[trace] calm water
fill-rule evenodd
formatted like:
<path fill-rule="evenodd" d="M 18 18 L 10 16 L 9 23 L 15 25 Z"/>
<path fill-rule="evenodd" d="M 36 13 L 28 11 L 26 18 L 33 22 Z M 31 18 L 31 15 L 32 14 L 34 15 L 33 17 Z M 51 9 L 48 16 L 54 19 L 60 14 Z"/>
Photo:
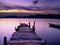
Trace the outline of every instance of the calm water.
<path fill-rule="evenodd" d="M 15 31 L 15 27 L 17 27 L 20 23 L 20 22 L 29 24 L 27 23 L 30 22 L 31 22 L 31 27 L 33 25 L 33 21 L 37 22 L 36 23 L 36 32 L 39 36 L 40 37 L 45 40 L 46 40 L 49 45 L 60 45 L 60 29 L 57 29 L 49 27 L 49 23 L 60 24 L 60 19 L 20 19 L 16 18 L 18 19 L 12 19 L 14 18 L 10 19 L 6 18 L 8 19 L 6 19 L 2 18 L 4 19 L 0 19 L 0 45 L 3 45 L 3 37 L 6 36 L 8 40 L 8 42 L 11 36 Z"/>

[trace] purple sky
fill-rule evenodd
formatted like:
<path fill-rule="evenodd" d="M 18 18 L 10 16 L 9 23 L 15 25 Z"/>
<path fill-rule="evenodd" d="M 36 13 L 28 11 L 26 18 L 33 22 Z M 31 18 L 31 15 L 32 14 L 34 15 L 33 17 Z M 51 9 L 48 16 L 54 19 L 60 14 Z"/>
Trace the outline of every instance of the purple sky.
<path fill-rule="evenodd" d="M 32 6 L 34 6 L 35 8 L 37 8 L 37 10 L 43 10 L 43 11 L 52 10 L 58 12 L 60 14 L 60 5 L 59 4 L 60 4 L 60 0 L 38 0 L 38 3 L 36 4 L 36 6 L 33 5 L 33 1 L 35 1 L 35 0 L 0 0 L 0 9 L 15 9 L 16 7 L 18 7 L 17 9 L 19 8 L 20 9 L 19 7 L 24 6 L 27 7 L 27 9 L 29 9 L 30 10 L 34 8 L 31 8 Z M 37 7 L 39 7 L 38 9 Z M 26 8 L 24 8 L 25 10 Z M 20 6 L 18 7 L 18 6 Z M 6 7 L 8 7 L 6 8 Z M 30 7 L 29 6 L 30 6 Z M 23 7 L 22 7 L 23 8 Z"/>
<path fill-rule="evenodd" d="M 39 0 L 39 1 L 37 5 L 41 7 L 60 7 L 59 3 L 60 5 L 60 0 Z M 27 6 L 31 6 L 32 5 L 32 1 L 35 1 L 33 0 L 0 0 L 0 2 L 10 3 L 16 5 L 20 5 Z"/>

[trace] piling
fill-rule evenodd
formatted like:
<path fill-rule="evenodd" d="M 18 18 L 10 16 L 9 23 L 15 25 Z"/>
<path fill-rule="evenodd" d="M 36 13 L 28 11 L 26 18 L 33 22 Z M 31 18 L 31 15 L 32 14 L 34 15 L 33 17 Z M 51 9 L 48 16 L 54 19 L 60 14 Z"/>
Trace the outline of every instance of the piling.
<path fill-rule="evenodd" d="M 7 45 L 7 39 L 5 35 L 4 40 L 4 45 Z"/>
<path fill-rule="evenodd" d="M 35 32 L 35 22 L 34 20 L 34 25 L 32 27 L 32 31 Z"/>
<path fill-rule="evenodd" d="M 29 26 L 31 29 L 30 23 L 29 21 Z"/>

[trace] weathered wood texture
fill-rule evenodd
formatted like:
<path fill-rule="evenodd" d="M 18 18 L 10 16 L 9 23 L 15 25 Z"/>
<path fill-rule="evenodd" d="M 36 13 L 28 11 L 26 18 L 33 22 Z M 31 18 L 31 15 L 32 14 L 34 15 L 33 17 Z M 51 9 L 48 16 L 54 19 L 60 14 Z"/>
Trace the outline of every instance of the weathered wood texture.
<path fill-rule="evenodd" d="M 10 45 L 45 45 L 45 41 L 43 40 L 34 32 L 32 30 L 27 24 L 20 24 L 22 25 L 18 26 L 18 28 L 19 26 L 18 31 L 14 32 L 10 40 Z"/>

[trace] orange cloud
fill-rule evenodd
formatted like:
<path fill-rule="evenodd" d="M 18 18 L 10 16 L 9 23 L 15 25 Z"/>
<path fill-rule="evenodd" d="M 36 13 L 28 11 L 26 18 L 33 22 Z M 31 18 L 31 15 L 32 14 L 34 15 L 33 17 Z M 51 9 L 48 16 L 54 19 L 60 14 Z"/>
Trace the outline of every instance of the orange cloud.
<path fill-rule="evenodd" d="M 9 10 L 0 10 L 0 13 L 4 13 L 2 12 L 7 13 L 17 13 L 15 12 L 20 13 L 28 13 L 39 14 L 59 14 L 59 12 L 53 10 L 41 11 L 33 11 L 35 10 L 31 11 L 33 10 L 28 10 L 16 9 L 11 9 Z"/>

